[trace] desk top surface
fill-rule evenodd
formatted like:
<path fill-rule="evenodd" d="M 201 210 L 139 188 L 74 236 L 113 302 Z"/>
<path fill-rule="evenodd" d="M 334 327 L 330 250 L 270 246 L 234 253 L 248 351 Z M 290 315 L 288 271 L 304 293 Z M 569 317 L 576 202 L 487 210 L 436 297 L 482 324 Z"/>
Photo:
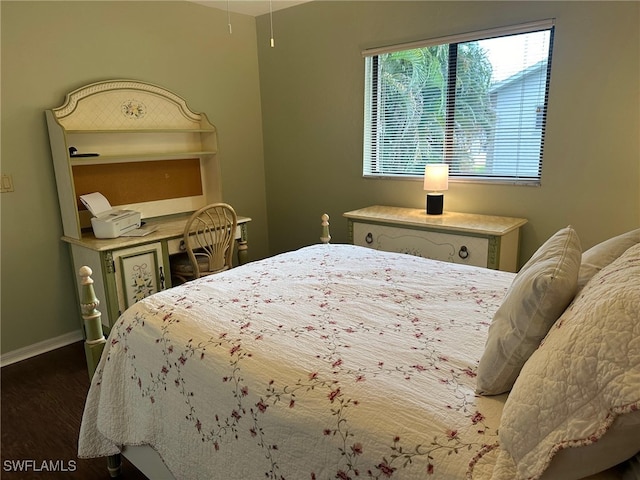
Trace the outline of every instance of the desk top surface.
<path fill-rule="evenodd" d="M 146 235 L 134 237 L 130 236 L 122 236 L 111 239 L 97 239 L 94 235 L 92 231 L 84 232 L 81 240 L 63 235 L 62 240 L 68 243 L 78 245 L 97 251 L 106 251 L 135 246 L 169 239 L 182 237 L 186 222 L 191 213 L 145 219 L 144 218 L 145 227 L 155 227 L 157 229 Z M 247 217 L 238 216 L 238 227 L 251 221 L 251 218 Z"/>

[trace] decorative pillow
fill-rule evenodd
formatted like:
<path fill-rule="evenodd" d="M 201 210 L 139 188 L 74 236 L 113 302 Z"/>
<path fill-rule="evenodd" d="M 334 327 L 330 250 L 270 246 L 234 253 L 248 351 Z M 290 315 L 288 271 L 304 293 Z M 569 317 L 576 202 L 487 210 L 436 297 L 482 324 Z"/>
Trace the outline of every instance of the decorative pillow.
<path fill-rule="evenodd" d="M 604 472 L 618 471 L 626 460 L 630 459 L 626 464 L 627 468 L 635 467 L 638 476 L 622 477 L 627 480 L 640 479 L 640 453 L 633 457 L 636 452 L 640 452 L 640 410 L 618 416 L 606 433 L 597 441 L 588 445 L 577 448 L 567 448 L 560 450 L 552 459 L 548 467 L 539 478 L 539 480 L 576 480 L 580 479 L 599 480 L 614 478 L 619 478 L 619 475 L 611 476 Z M 485 448 L 472 463 L 469 468 L 468 478 L 475 480 L 512 480 L 519 478 L 516 472 L 516 465 L 508 452 L 496 444 Z"/>
<path fill-rule="evenodd" d="M 581 479 L 606 470 L 622 463 L 640 451 L 640 410 L 618 416 L 604 435 L 595 442 L 578 448 L 566 448 L 558 451 L 539 480 L 555 480 L 560 479 L 564 480 Z"/>
<path fill-rule="evenodd" d="M 630 247 L 640 242 L 640 228 L 609 239 L 592 247 L 583 253 L 578 278 L 578 290 L 581 290 L 586 284 L 596 273 L 616 259 Z"/>
<path fill-rule="evenodd" d="M 476 393 L 488 395 L 500 394 L 510 390 L 519 374 L 522 367 L 530 356 L 538 347 L 543 338 L 574 297 L 581 257 L 581 246 L 575 230 L 570 225 L 555 234 L 538 249 L 516 276 L 505 297 L 503 302 L 496 312 L 489 329 L 485 350 L 478 366 Z"/>
<path fill-rule="evenodd" d="M 605 434 L 615 423 L 632 426 L 633 422 L 620 422 L 619 416 L 633 415 L 640 410 L 640 244 L 637 244 L 595 275 L 551 329 L 542 344 L 525 365 L 505 404 L 500 425 L 500 449 L 510 457 L 517 473 L 516 478 L 538 479 L 556 454 L 565 448 L 586 446 L 605 438 Z M 636 431 L 631 437 L 632 444 L 627 454 L 631 457 L 640 447 L 640 436 Z M 612 449 L 609 466 L 620 460 L 618 449 Z"/>

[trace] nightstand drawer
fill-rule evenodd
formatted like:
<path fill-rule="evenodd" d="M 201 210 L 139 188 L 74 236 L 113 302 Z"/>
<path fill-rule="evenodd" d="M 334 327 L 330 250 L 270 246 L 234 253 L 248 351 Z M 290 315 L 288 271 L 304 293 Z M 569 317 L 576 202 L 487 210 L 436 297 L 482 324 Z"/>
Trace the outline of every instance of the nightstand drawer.
<path fill-rule="evenodd" d="M 386 251 L 404 253 L 437 260 L 483 267 L 488 267 L 489 239 L 485 238 L 429 231 L 353 222 L 353 244 Z"/>

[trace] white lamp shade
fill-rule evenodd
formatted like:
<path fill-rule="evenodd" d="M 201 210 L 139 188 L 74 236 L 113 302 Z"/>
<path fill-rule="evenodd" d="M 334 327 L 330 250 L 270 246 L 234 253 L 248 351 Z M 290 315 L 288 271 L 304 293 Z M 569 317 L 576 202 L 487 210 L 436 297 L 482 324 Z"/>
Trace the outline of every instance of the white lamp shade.
<path fill-rule="evenodd" d="M 424 190 L 435 192 L 438 191 L 444 191 L 448 189 L 448 182 L 449 164 L 427 164 L 425 167 L 424 186 Z"/>

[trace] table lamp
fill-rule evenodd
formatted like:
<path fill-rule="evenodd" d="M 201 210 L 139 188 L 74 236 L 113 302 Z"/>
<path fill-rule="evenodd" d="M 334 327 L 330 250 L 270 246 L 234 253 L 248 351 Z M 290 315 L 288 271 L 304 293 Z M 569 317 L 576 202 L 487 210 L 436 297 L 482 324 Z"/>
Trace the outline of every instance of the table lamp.
<path fill-rule="evenodd" d="M 443 206 L 444 196 L 442 192 L 448 189 L 448 180 L 449 164 L 428 164 L 425 166 L 424 185 L 424 190 L 428 191 L 426 199 L 426 213 L 430 215 L 439 215 L 443 213 Z"/>

